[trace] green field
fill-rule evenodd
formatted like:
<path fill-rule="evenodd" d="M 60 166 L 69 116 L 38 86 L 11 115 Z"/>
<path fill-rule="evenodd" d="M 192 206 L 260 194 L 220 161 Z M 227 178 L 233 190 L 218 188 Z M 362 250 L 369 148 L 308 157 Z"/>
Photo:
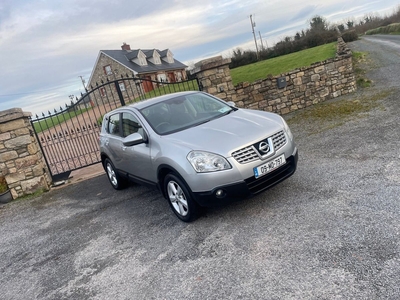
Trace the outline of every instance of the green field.
<path fill-rule="evenodd" d="M 285 55 L 236 68 L 231 70 L 231 73 L 233 84 L 236 85 L 241 82 L 247 82 L 251 83 L 257 80 L 267 78 L 269 74 L 275 76 L 302 67 L 310 66 L 313 63 L 326 60 L 327 59 L 335 57 L 337 42 L 327 44 L 286 55 Z"/>

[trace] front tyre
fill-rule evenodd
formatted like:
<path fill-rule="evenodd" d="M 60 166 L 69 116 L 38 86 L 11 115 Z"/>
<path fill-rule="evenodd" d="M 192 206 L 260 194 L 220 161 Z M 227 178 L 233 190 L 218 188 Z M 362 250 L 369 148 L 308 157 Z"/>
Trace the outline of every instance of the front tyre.
<path fill-rule="evenodd" d="M 166 195 L 172 210 L 179 219 L 185 222 L 193 221 L 196 217 L 199 209 L 197 203 L 193 200 L 193 196 L 190 190 L 183 181 L 173 174 L 167 174 L 164 180 L 164 187 Z"/>
<path fill-rule="evenodd" d="M 114 189 L 119 190 L 125 188 L 127 185 L 127 181 L 121 178 L 121 177 L 117 172 L 114 166 L 111 161 L 107 158 L 104 163 L 104 167 L 107 174 L 107 176 L 111 184 Z"/>

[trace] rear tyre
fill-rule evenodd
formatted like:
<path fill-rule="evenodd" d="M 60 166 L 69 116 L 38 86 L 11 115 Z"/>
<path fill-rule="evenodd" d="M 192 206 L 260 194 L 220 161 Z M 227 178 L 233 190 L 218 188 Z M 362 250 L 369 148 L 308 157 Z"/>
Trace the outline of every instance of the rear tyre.
<path fill-rule="evenodd" d="M 122 178 L 121 177 L 116 170 L 114 166 L 110 160 L 108 159 L 106 159 L 104 163 L 104 167 L 107 174 L 107 176 L 113 188 L 117 190 L 120 190 L 126 187 L 127 185 L 127 180 Z"/>
<path fill-rule="evenodd" d="M 177 217 L 184 222 L 188 222 L 193 221 L 197 217 L 199 210 L 198 204 L 194 201 L 192 193 L 185 183 L 179 178 L 173 174 L 167 174 L 164 180 L 164 187 L 166 196 L 169 202 L 171 208 Z"/>

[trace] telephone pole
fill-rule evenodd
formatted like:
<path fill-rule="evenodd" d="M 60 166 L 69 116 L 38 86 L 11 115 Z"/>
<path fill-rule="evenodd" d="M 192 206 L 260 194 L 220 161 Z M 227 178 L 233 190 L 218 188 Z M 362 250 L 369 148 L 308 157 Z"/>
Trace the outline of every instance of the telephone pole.
<path fill-rule="evenodd" d="M 85 91 L 86 91 L 85 83 L 85 79 L 84 81 L 83 76 L 77 76 L 80 77 L 81 80 Z"/>
<path fill-rule="evenodd" d="M 259 30 L 259 35 L 261 43 L 261 51 L 265 50 L 264 49 L 264 47 L 261 34 Z"/>
<path fill-rule="evenodd" d="M 254 28 L 256 25 L 254 21 L 253 23 L 252 16 L 253 15 L 250 15 L 250 19 L 251 23 L 253 36 L 254 38 L 256 49 L 257 60 L 259 60 L 259 54 L 257 42 L 255 33 Z"/>

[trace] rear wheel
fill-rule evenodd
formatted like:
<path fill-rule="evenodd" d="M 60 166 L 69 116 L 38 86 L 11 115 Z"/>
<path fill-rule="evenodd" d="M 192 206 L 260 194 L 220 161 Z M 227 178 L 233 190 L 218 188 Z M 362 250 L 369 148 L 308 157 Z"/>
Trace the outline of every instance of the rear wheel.
<path fill-rule="evenodd" d="M 114 166 L 110 160 L 108 159 L 106 159 L 104 163 L 105 170 L 107 174 L 107 176 L 111 184 L 114 189 L 119 190 L 125 188 L 127 185 L 127 180 L 122 178 L 121 177 L 117 172 Z"/>
<path fill-rule="evenodd" d="M 188 222 L 193 221 L 197 216 L 199 209 L 197 203 L 193 199 L 192 193 L 185 183 L 179 178 L 173 174 L 167 174 L 164 180 L 164 186 L 166 195 L 172 210 L 181 221 Z"/>

